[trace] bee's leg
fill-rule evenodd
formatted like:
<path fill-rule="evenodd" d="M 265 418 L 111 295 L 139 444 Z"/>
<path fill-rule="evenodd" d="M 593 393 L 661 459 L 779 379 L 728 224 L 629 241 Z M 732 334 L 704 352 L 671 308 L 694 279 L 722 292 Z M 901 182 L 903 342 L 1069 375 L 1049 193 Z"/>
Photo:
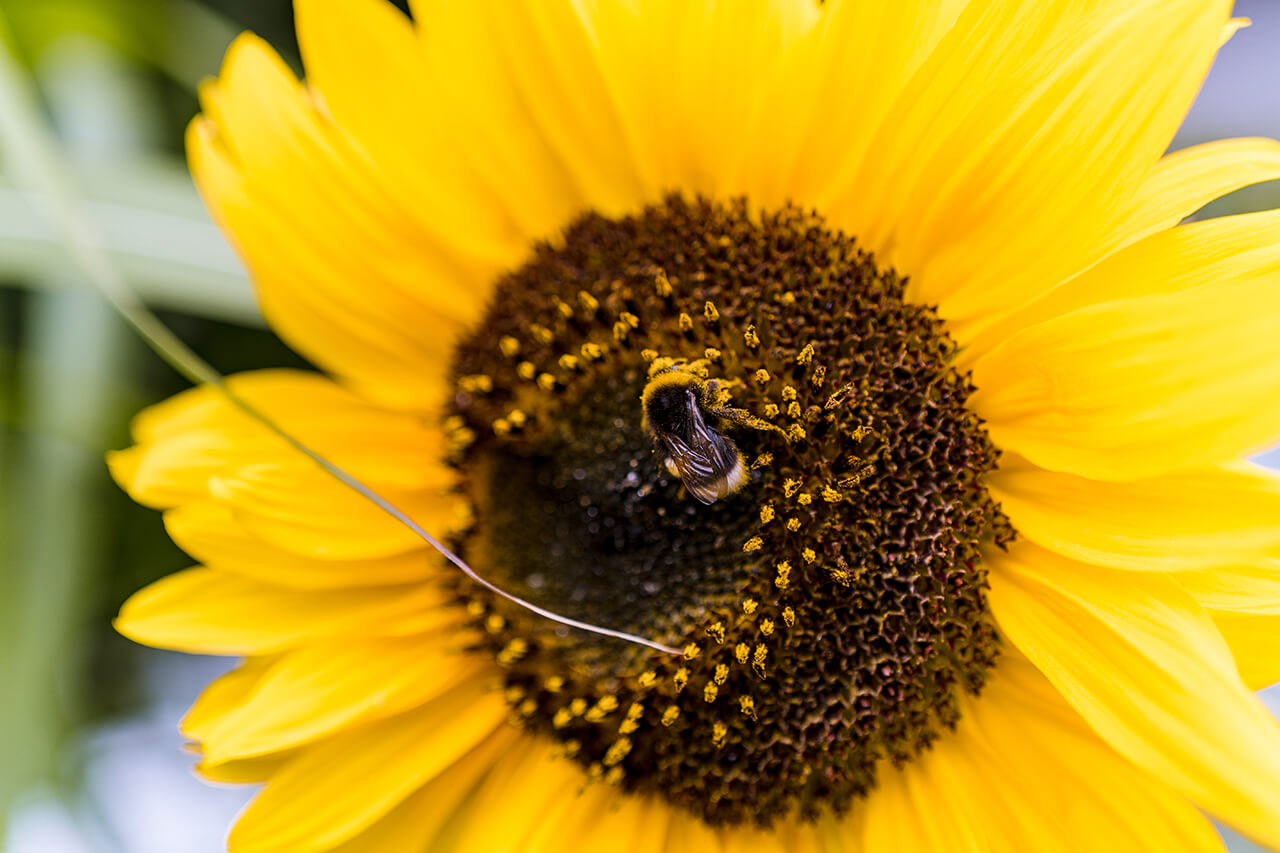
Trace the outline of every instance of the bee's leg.
<path fill-rule="evenodd" d="M 787 438 L 787 432 L 779 427 L 753 415 L 749 412 L 743 409 L 728 407 L 710 409 L 712 413 L 718 417 L 737 425 L 763 431 L 775 431 Z"/>

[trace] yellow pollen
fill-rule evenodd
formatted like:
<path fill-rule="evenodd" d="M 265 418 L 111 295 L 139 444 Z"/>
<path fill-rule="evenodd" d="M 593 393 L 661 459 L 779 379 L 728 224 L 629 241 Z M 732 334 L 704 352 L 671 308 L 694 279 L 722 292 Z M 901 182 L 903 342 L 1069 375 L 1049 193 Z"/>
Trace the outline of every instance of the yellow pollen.
<path fill-rule="evenodd" d="M 837 390 L 830 395 L 824 405 L 824 408 L 829 410 L 835 408 L 845 401 L 851 392 L 853 387 L 850 383 Z M 860 440 L 855 437 L 855 441 Z"/>
<path fill-rule="evenodd" d="M 689 661 L 696 660 L 701 654 L 701 647 L 695 643 L 689 643 L 684 647 L 683 652 L 684 658 Z"/>
<path fill-rule="evenodd" d="M 619 314 L 619 319 L 633 329 L 639 327 L 640 321 L 638 316 L 630 312 L 623 312 Z"/>
<path fill-rule="evenodd" d="M 795 532 L 800 530 L 801 526 L 801 522 L 799 518 L 795 517 L 789 517 L 786 523 L 786 526 L 789 531 Z"/>
<path fill-rule="evenodd" d="M 829 486 L 825 486 L 821 493 L 824 500 L 829 503 L 834 503 L 843 499 L 843 495 L 835 489 Z"/>
<path fill-rule="evenodd" d="M 507 419 L 513 428 L 520 429 L 524 427 L 527 423 L 528 417 L 526 413 L 519 409 L 514 409 L 508 414 Z"/>
<path fill-rule="evenodd" d="M 738 662 L 744 664 L 747 662 L 750 652 L 750 647 L 745 643 L 739 643 L 735 648 L 735 656 Z"/>
<path fill-rule="evenodd" d="M 812 494 L 805 493 L 797 496 L 797 501 L 800 505 L 805 506 L 810 505 L 813 499 Z"/>
<path fill-rule="evenodd" d="M 788 627 L 793 627 L 796 620 L 796 615 L 794 609 L 788 606 L 783 609 L 782 614 L 784 624 Z"/>
<path fill-rule="evenodd" d="M 800 365 L 807 365 L 812 361 L 814 354 L 814 349 L 812 344 L 807 344 L 796 357 L 796 363 Z"/>
<path fill-rule="evenodd" d="M 810 383 L 815 389 L 820 387 L 824 384 L 826 375 L 826 366 L 816 366 L 810 379 Z"/>
<path fill-rule="evenodd" d="M 621 737 L 608 749 L 604 757 L 603 762 L 606 766 L 612 766 L 618 764 L 631 750 L 632 744 L 629 738 L 625 737 Z"/>
<path fill-rule="evenodd" d="M 673 681 L 678 692 L 682 691 L 687 684 L 689 679 L 689 670 L 685 667 L 679 667 L 673 675 Z"/>
<path fill-rule="evenodd" d="M 775 623 L 772 619 L 766 618 L 761 621 L 760 626 L 760 631 L 765 637 L 769 637 L 774 633 L 775 627 Z"/>
<path fill-rule="evenodd" d="M 752 665 L 758 675 L 763 678 L 765 675 L 765 664 L 769 650 L 762 644 L 758 644 L 754 650 L 752 658 Z"/>
<path fill-rule="evenodd" d="M 517 366 L 516 370 L 519 377 L 525 380 L 533 380 L 536 375 L 536 367 L 532 362 L 526 361 L 522 361 Z"/>
<path fill-rule="evenodd" d="M 586 291 L 582 290 L 577 293 L 578 303 L 589 313 L 594 313 L 598 310 L 599 304 L 598 300 L 591 294 Z"/>
<path fill-rule="evenodd" d="M 803 559 L 808 563 L 812 563 L 816 561 L 817 555 L 815 551 L 811 548 L 805 548 L 802 552 Z"/>
<path fill-rule="evenodd" d="M 795 419 L 800 418 L 802 414 L 802 410 L 800 404 L 793 400 L 787 407 L 787 416 Z"/>
<path fill-rule="evenodd" d="M 512 336 L 506 335 L 499 338 L 499 348 L 503 355 L 508 358 L 513 358 L 520 352 L 521 346 L 519 340 Z"/>
<path fill-rule="evenodd" d="M 671 704 L 664 712 L 661 719 L 662 725 L 668 727 L 674 724 L 674 722 L 678 719 L 680 712 L 679 707 Z"/>
<path fill-rule="evenodd" d="M 790 582 L 790 573 L 792 568 L 789 562 L 785 560 L 776 565 L 777 573 L 775 580 L 775 584 L 780 590 L 786 589 Z"/>
<path fill-rule="evenodd" d="M 564 354 L 559 357 L 558 363 L 562 369 L 573 371 L 578 369 L 580 365 L 579 358 L 571 354 Z"/>
<path fill-rule="evenodd" d="M 792 442 L 797 442 L 802 440 L 807 437 L 807 431 L 799 424 L 792 423 L 787 432 L 788 439 Z"/>
<path fill-rule="evenodd" d="M 500 418 L 493 421 L 491 425 L 492 431 L 496 436 L 503 437 L 509 434 L 512 428 L 510 422 L 504 418 Z"/>
<path fill-rule="evenodd" d="M 752 615 L 756 610 L 759 603 L 752 599 L 747 599 L 742 602 L 743 611 L 748 615 Z"/>
<path fill-rule="evenodd" d="M 621 319 L 613 324 L 613 337 L 620 343 L 625 342 L 632 328 L 629 324 Z"/>
<path fill-rule="evenodd" d="M 743 552 L 753 552 L 759 550 L 763 547 L 764 541 L 761 537 L 755 536 L 743 544 Z"/>
<path fill-rule="evenodd" d="M 619 726 L 618 731 L 620 735 L 628 735 L 639 729 L 639 723 L 633 719 L 625 719 Z"/>
<path fill-rule="evenodd" d="M 789 402 L 795 401 L 797 398 L 797 391 L 792 385 L 786 385 L 782 390 L 781 395 L 783 400 Z"/>
<path fill-rule="evenodd" d="M 688 313 L 682 312 L 681 313 L 678 318 L 679 326 L 682 332 L 687 333 L 691 332 L 693 328 L 693 323 L 692 319 Z"/>
<path fill-rule="evenodd" d="M 536 713 L 538 706 L 536 701 L 531 698 L 524 700 L 518 708 L 519 713 L 526 718 Z"/>
<path fill-rule="evenodd" d="M 588 702 L 583 698 L 580 697 L 573 699 L 568 707 L 571 713 L 575 716 L 581 716 L 588 709 Z"/>
<path fill-rule="evenodd" d="M 794 292 L 788 291 L 781 296 L 779 300 L 782 304 L 787 306 L 794 305 L 796 301 L 796 298 Z"/>
<path fill-rule="evenodd" d="M 574 715 L 566 708 L 558 709 L 552 719 L 553 727 L 558 729 L 563 728 L 569 724 L 572 720 Z"/>
<path fill-rule="evenodd" d="M 766 418 L 771 419 L 776 418 L 780 411 L 779 407 L 773 403 L 768 403 L 763 406 L 763 412 Z"/>
<path fill-rule="evenodd" d="M 783 484 L 785 497 L 790 498 L 794 496 L 801 486 L 801 481 L 793 478 L 787 478 Z"/>
<path fill-rule="evenodd" d="M 641 356 L 644 361 L 652 365 L 648 373 L 651 377 L 655 371 L 662 369 L 666 362 L 671 361 L 670 359 L 663 359 L 664 365 L 658 365 L 659 355 L 658 351 L 649 348 L 641 349 Z"/>
<path fill-rule="evenodd" d="M 543 372 L 537 376 L 537 383 L 540 389 L 544 391 L 549 391 L 554 390 L 556 383 L 556 379 L 551 373 Z"/>
<path fill-rule="evenodd" d="M 724 684 L 727 679 L 729 672 L 729 667 L 724 664 L 717 664 L 713 677 L 714 683 L 718 685 Z"/>
<path fill-rule="evenodd" d="M 705 358 L 712 362 L 719 362 L 722 356 L 722 352 L 720 350 L 713 347 L 709 347 L 704 350 Z"/>
<path fill-rule="evenodd" d="M 720 722 L 715 722 L 713 726 L 712 740 L 713 744 L 716 748 L 722 748 L 726 740 L 728 731 L 727 726 Z"/>
<path fill-rule="evenodd" d="M 655 273 L 654 280 L 655 292 L 660 297 L 664 299 L 672 295 L 673 288 L 669 279 L 665 271 L 660 269 Z"/>
<path fill-rule="evenodd" d="M 618 708 L 618 701 L 616 697 L 611 695 L 607 695 L 602 697 L 597 701 L 596 705 L 587 711 L 585 715 L 585 719 L 591 722 L 598 722 Z"/>
<path fill-rule="evenodd" d="M 770 503 L 761 506 L 759 513 L 761 523 L 766 524 L 773 520 L 776 516 L 776 512 L 773 505 Z"/>
<path fill-rule="evenodd" d="M 625 777 L 625 772 L 621 766 L 614 766 L 609 769 L 604 776 L 604 783 L 616 786 L 620 784 Z"/>
<path fill-rule="evenodd" d="M 744 342 L 747 347 L 754 350 L 761 344 L 755 325 L 749 325 L 744 333 Z"/>
<path fill-rule="evenodd" d="M 561 676 L 556 675 L 546 678 L 543 682 L 543 686 L 548 692 L 557 693 L 564 687 L 565 679 Z"/>
<path fill-rule="evenodd" d="M 498 654 L 496 658 L 499 664 L 504 666 L 508 666 L 520 660 L 528 651 L 528 642 L 522 638 L 515 638 L 508 643 Z"/>
<path fill-rule="evenodd" d="M 753 469 L 757 469 L 769 466 L 773 461 L 773 457 L 772 452 L 767 452 L 762 453 L 752 462 L 751 466 Z"/>
<path fill-rule="evenodd" d="M 753 699 L 748 696 L 739 697 L 740 712 L 749 717 L 753 720 L 757 719 Z"/>
<path fill-rule="evenodd" d="M 711 301 L 707 301 L 704 306 L 704 317 L 708 323 L 714 323 L 718 322 L 720 315 L 715 305 Z"/>
<path fill-rule="evenodd" d="M 580 348 L 580 354 L 585 361 L 593 361 L 602 358 L 603 354 L 603 350 L 600 345 L 588 342 L 583 344 Z"/>
<path fill-rule="evenodd" d="M 650 670 L 642 673 L 637 680 L 638 685 L 642 688 L 648 688 L 654 685 L 657 680 L 657 672 Z"/>
<path fill-rule="evenodd" d="M 486 618 L 485 627 L 491 633 L 496 633 L 502 630 L 506 624 L 506 619 L 499 614 L 491 614 Z"/>
<path fill-rule="evenodd" d="M 493 389 L 493 382 L 491 377 L 483 374 L 474 375 L 462 376 L 458 378 L 457 383 L 459 390 L 465 393 L 472 394 L 490 393 Z"/>
<path fill-rule="evenodd" d="M 536 341 L 544 345 L 547 345 L 553 342 L 555 338 L 554 332 L 545 326 L 538 324 L 530 324 L 530 332 Z"/>
<path fill-rule="evenodd" d="M 466 607 L 468 614 L 474 617 L 478 617 L 484 614 L 486 607 L 484 603 L 478 600 L 473 599 L 468 602 Z"/>
<path fill-rule="evenodd" d="M 871 427 L 863 424 L 850 433 L 850 437 L 854 442 L 859 442 L 871 435 L 873 431 Z"/>
<path fill-rule="evenodd" d="M 707 703 L 711 703 L 715 701 L 718 695 L 718 687 L 716 683 L 712 682 L 708 682 L 704 688 L 703 700 Z"/>
<path fill-rule="evenodd" d="M 770 381 L 771 377 L 769 371 L 764 368 L 760 368 L 755 372 L 753 377 L 755 382 L 760 385 L 765 385 Z"/>
<path fill-rule="evenodd" d="M 726 636 L 726 629 L 722 622 L 717 621 L 706 629 L 706 633 L 712 637 L 718 644 L 724 644 Z"/>
<path fill-rule="evenodd" d="M 510 704 L 514 705 L 525 697 L 527 692 L 523 687 L 516 685 L 508 686 L 504 691 L 504 698 Z"/>

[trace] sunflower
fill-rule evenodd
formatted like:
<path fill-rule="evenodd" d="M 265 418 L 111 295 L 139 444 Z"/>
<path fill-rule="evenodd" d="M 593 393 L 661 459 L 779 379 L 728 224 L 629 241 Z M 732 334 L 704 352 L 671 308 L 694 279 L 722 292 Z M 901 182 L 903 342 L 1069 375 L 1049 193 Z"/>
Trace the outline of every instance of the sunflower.
<path fill-rule="evenodd" d="M 1183 223 L 1211 198 L 1280 175 L 1280 144 L 1262 140 L 1221 141 L 1162 156 L 1217 51 L 1240 25 L 1226 0 L 903 0 L 899 2 L 644 0 L 414 3 L 412 20 L 381 0 L 298 0 L 304 85 L 253 35 L 236 40 L 187 135 L 192 172 L 209 206 L 251 269 L 268 322 L 325 373 L 267 370 L 231 377 L 230 389 L 436 534 L 498 588 L 554 612 L 680 652 L 567 627 L 468 580 L 421 539 L 207 387 L 190 390 L 141 414 L 111 469 L 133 498 L 162 510 L 170 536 L 201 565 L 157 582 L 124 604 L 118 629 L 142 644 L 245 659 L 207 689 L 181 724 L 209 780 L 266 783 L 229 835 L 232 851 L 1125 850 L 1221 850 L 1206 812 L 1264 843 L 1280 846 L 1280 729 L 1251 692 L 1280 678 L 1280 478 L 1242 461 L 1280 432 L 1280 212 Z"/>

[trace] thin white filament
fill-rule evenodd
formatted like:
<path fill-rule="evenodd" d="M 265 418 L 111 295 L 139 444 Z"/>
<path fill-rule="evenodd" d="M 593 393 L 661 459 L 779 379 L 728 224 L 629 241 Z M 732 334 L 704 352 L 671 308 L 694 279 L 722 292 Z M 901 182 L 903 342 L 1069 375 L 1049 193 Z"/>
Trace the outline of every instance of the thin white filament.
<path fill-rule="evenodd" d="M 317 463 L 326 472 L 410 529 L 474 582 L 529 611 L 561 625 L 647 647 L 678 656 L 682 651 L 637 635 L 587 623 L 557 614 L 505 591 L 476 573 L 469 565 L 397 507 L 351 475 L 310 448 L 228 388 L 222 375 L 181 341 L 136 295 L 108 256 L 97 248 L 100 244 L 87 220 L 79 213 L 61 160 L 59 144 L 41 117 L 31 93 L 7 46 L 11 41 L 6 20 L 0 12 L 0 136 L 12 180 L 23 183 L 63 233 L 78 265 L 106 300 L 161 358 L 194 384 L 210 384 L 236 407 Z"/>

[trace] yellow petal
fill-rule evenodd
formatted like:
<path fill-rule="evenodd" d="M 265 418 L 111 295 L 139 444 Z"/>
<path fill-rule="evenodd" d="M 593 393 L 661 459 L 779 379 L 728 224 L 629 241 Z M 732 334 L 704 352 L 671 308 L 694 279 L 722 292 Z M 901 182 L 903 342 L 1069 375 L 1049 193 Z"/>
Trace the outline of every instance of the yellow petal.
<path fill-rule="evenodd" d="M 233 43 L 217 83 L 201 90 L 207 116 L 192 123 L 186 140 L 193 175 L 215 217 L 229 233 L 253 274 L 263 312 L 276 330 L 303 353 L 391 406 L 419 409 L 435 407 L 454 338 L 480 315 L 495 266 L 467 261 L 421 226 L 411 202 L 392 191 L 353 142 L 319 116 L 305 93 L 270 48 L 248 34 Z"/>
<path fill-rule="evenodd" d="M 253 784 L 263 782 L 279 770 L 292 756 L 291 751 L 271 755 L 213 765 L 207 765 L 202 762 L 196 765 L 194 770 L 202 778 L 210 782 L 225 784 Z"/>
<path fill-rule="evenodd" d="M 313 559 L 273 546 L 249 533 L 235 521 L 232 510 L 224 503 L 208 500 L 173 508 L 164 514 L 166 530 L 177 545 L 203 565 L 270 584 L 301 589 L 329 589 L 347 587 L 395 585 L 423 581 L 441 574 L 441 566 L 433 551 L 421 550 L 362 560 Z"/>
<path fill-rule="evenodd" d="M 484 667 L 481 660 L 446 650 L 440 636 L 417 635 L 405 638 L 351 639 L 311 645 L 281 655 L 258 680 L 250 694 L 217 716 L 194 723 L 188 718 L 183 733 L 201 744 L 205 766 L 294 748 L 346 727 L 394 715 L 426 703 L 469 678 Z"/>
<path fill-rule="evenodd" d="M 526 853 L 594 853 L 605 849 L 620 853 L 638 853 L 655 837 L 660 838 L 665 827 L 645 825 L 648 816 L 648 803 L 642 798 L 623 794 L 616 788 L 598 784 L 587 787 L 576 794 L 562 797 L 543 813 L 532 834 L 516 849 Z M 655 836 L 645 837 L 651 829 Z"/>
<path fill-rule="evenodd" d="M 481 679 L 454 689 L 420 709 L 386 721 L 340 734 L 303 751 L 273 776 L 233 829 L 228 842 L 231 853 L 276 853 L 283 850 L 304 853 L 327 850 L 351 838 L 383 817 L 420 787 L 447 770 L 502 726 L 507 707 L 499 695 L 489 691 Z"/>
<path fill-rule="evenodd" d="M 590 4 L 590 29 L 594 36 L 600 74 L 614 103 L 600 112 L 619 117 L 627 150 L 650 200 L 671 189 L 722 197 L 746 193 L 757 203 L 780 203 L 775 175 L 787 169 L 794 154 L 781 148 L 770 129 L 793 121 L 792 105 L 775 95 L 789 89 L 778 76 L 788 51 L 819 19 L 817 5 L 789 0 L 745 0 L 731 4 L 694 0 L 655 0 L 643 3 L 610 2 Z M 595 67 L 587 67 L 588 86 L 595 86 Z M 610 154 L 596 152 L 594 160 Z"/>
<path fill-rule="evenodd" d="M 452 614 L 441 607 L 441 594 L 426 586 L 304 592 L 274 586 L 207 569 L 197 568 L 170 575 L 134 594 L 123 606 L 114 624 L 118 631 L 136 642 L 151 646 L 205 654 L 246 655 L 266 654 L 323 637 L 348 633 L 391 635 L 426 630 Z"/>
<path fill-rule="evenodd" d="M 675 809 L 671 815 L 666 836 L 666 853 L 731 853 L 724 848 L 720 834 L 701 820 L 682 810 Z"/>
<path fill-rule="evenodd" d="M 300 0 L 293 6 L 308 86 L 333 122 L 353 138 L 368 160 L 352 164 L 377 171 L 390 189 L 403 197 L 404 210 L 415 217 L 425 232 L 470 256 L 489 259 L 501 267 L 526 252 L 525 237 L 505 214 L 503 197 L 478 180 L 466 160 L 467 149 L 458 135 L 466 132 L 444 108 L 438 90 L 449 82 L 431 78 L 418 36 L 410 20 L 386 0 Z"/>
<path fill-rule="evenodd" d="M 1206 612 L 1170 578 L 1154 573 L 1129 573 L 1118 583 L 1115 573 L 1078 563 L 1025 543 L 990 559 L 990 604 L 1003 634 L 1046 675 L 1062 695 L 1114 749 L 1222 820 L 1263 843 L 1280 845 L 1280 805 L 1273 794 L 1280 789 L 1280 726 L 1241 681 L 1230 650 Z"/>
<path fill-rule="evenodd" d="M 1190 223 L 1156 233 L 1137 241 L 988 326 L 968 342 L 958 361 L 963 368 L 1020 331 L 1061 316 L 1107 302 L 1176 293 L 1201 286 L 1259 276 L 1280 269 L 1280 255 L 1271 236 L 1280 225 L 1280 212 L 1268 211 Z"/>
<path fill-rule="evenodd" d="M 896 850 L 905 853 L 928 853 L 939 850 L 952 850 L 973 853 L 996 848 L 981 846 L 985 843 L 973 821 L 972 793 L 964 790 L 954 781 L 953 756 L 939 749 L 918 757 L 902 772 L 890 767 L 882 768 L 872 800 L 867 804 L 860 849 L 872 853 L 889 853 Z M 946 794 L 942 797 L 939 785 L 945 785 Z M 917 762 L 922 766 L 913 771 Z"/>
<path fill-rule="evenodd" d="M 1172 227 L 1213 200 L 1247 186 L 1280 178 L 1280 143 L 1270 139 L 1256 138 L 1238 138 L 1210 142 L 1182 149 L 1162 158 L 1127 203 L 1114 229 L 1111 244 L 1117 248 L 1128 245 L 1156 232 Z"/>
<path fill-rule="evenodd" d="M 427 428 L 419 418 L 377 409 L 323 375 L 292 370 L 263 370 L 233 375 L 226 383 L 230 392 L 280 425 L 290 435 L 366 483 L 406 488 L 450 485 L 453 479 L 441 462 L 446 444 L 441 431 Z M 207 495 L 208 478 L 244 465 L 278 461 L 299 462 L 304 458 L 298 450 L 238 408 L 218 389 L 201 385 L 144 410 L 132 423 L 136 447 L 111 456 L 113 472 L 134 498 L 151 505 L 170 506 Z"/>
<path fill-rule="evenodd" d="M 331 853 L 419 853 L 425 851 L 467 853 L 449 844 L 450 824 L 472 795 L 478 783 L 524 735 L 509 727 L 500 727 L 483 742 L 425 785 L 384 817 L 350 840 L 333 849 Z"/>
<path fill-rule="evenodd" d="M 1106 482 L 1042 469 L 1006 454 L 999 470 L 987 476 L 988 487 L 1022 537 L 1077 560 L 1129 570 L 1186 571 L 1253 559 L 1268 548 L 1280 547 L 1280 476 L 1244 462 L 1124 482 Z"/>
<path fill-rule="evenodd" d="M 1231 9 L 1229 0 L 1100 0 L 1069 4 L 1011 0 L 997 3 L 970 3 L 903 91 L 845 194 L 827 209 L 833 220 L 911 277 L 910 297 L 936 305 L 962 340 L 987 321 L 1097 261 L 1105 251 L 1112 219 L 1164 152 L 1206 74 Z"/>
<path fill-rule="evenodd" d="M 778 155 L 764 161 L 776 187 L 765 191 L 759 201 L 764 204 L 806 200 L 819 205 L 839 195 L 854 177 L 884 118 L 915 71 L 954 22 L 958 3 L 933 0 L 899 3 L 870 3 L 853 0 L 835 0 L 822 4 L 821 19 L 788 50 L 783 69 L 774 78 L 764 131 Z"/>
<path fill-rule="evenodd" d="M 1180 573 L 1176 579 L 1194 598 L 1207 608 L 1261 615 L 1280 615 L 1280 559 L 1275 556 L 1265 556 L 1248 565 L 1215 566 L 1200 571 Z"/>
<path fill-rule="evenodd" d="M 568 758 L 555 756 L 553 744 L 539 737 L 526 735 L 513 745 L 501 761 L 479 786 L 457 821 L 454 848 L 459 851 L 526 851 L 531 837 L 545 824 L 550 813 L 567 801 L 576 798 L 586 782 L 585 772 Z M 501 820 L 495 820 L 494 815 L 501 815 Z"/>
<path fill-rule="evenodd" d="M 1209 821 L 1184 798 L 1136 768 L 1106 745 L 1062 698 L 1048 681 L 1014 650 L 1006 650 L 980 696 L 962 696 L 961 722 L 955 734 L 935 749 L 951 766 L 937 787 L 945 798 L 965 802 L 983 839 L 981 851 L 1027 851 L 1127 850 L 1134 851 L 1222 851 L 1221 841 Z M 903 773 L 913 776 L 911 765 Z"/>
<path fill-rule="evenodd" d="M 215 722 L 218 717 L 241 704 L 253 691 L 263 676 L 279 658 L 273 656 L 249 657 L 235 668 L 225 673 L 206 686 L 195 703 L 183 718 L 182 729 L 185 733 Z"/>
<path fill-rule="evenodd" d="M 422 553 L 426 545 L 415 532 L 357 492 L 343 484 L 308 460 L 295 464 L 254 465 L 241 467 L 234 475 L 213 477 L 210 481 L 211 494 L 230 509 L 236 522 L 249 532 L 275 546 L 313 559 L 373 559 L 412 552 Z M 376 492 L 438 538 L 448 534 L 460 520 L 461 505 L 456 497 L 435 489 L 404 490 L 380 488 Z"/>
<path fill-rule="evenodd" d="M 1241 678 L 1250 689 L 1260 690 L 1280 682 L 1280 615 L 1273 613 L 1251 613 L 1210 610 L 1210 616 L 1232 652 Z"/>
<path fill-rule="evenodd" d="M 1265 271 L 1224 280 L 1205 279 L 1202 286 L 1167 295 L 1121 300 L 1083 309 L 1020 331 L 980 359 L 972 372 L 978 388 L 969 404 L 985 420 L 994 443 L 1021 454 L 1042 467 L 1108 480 L 1134 479 L 1238 458 L 1273 442 L 1280 419 L 1280 336 L 1274 333 L 1280 303 L 1280 271 Z"/>

